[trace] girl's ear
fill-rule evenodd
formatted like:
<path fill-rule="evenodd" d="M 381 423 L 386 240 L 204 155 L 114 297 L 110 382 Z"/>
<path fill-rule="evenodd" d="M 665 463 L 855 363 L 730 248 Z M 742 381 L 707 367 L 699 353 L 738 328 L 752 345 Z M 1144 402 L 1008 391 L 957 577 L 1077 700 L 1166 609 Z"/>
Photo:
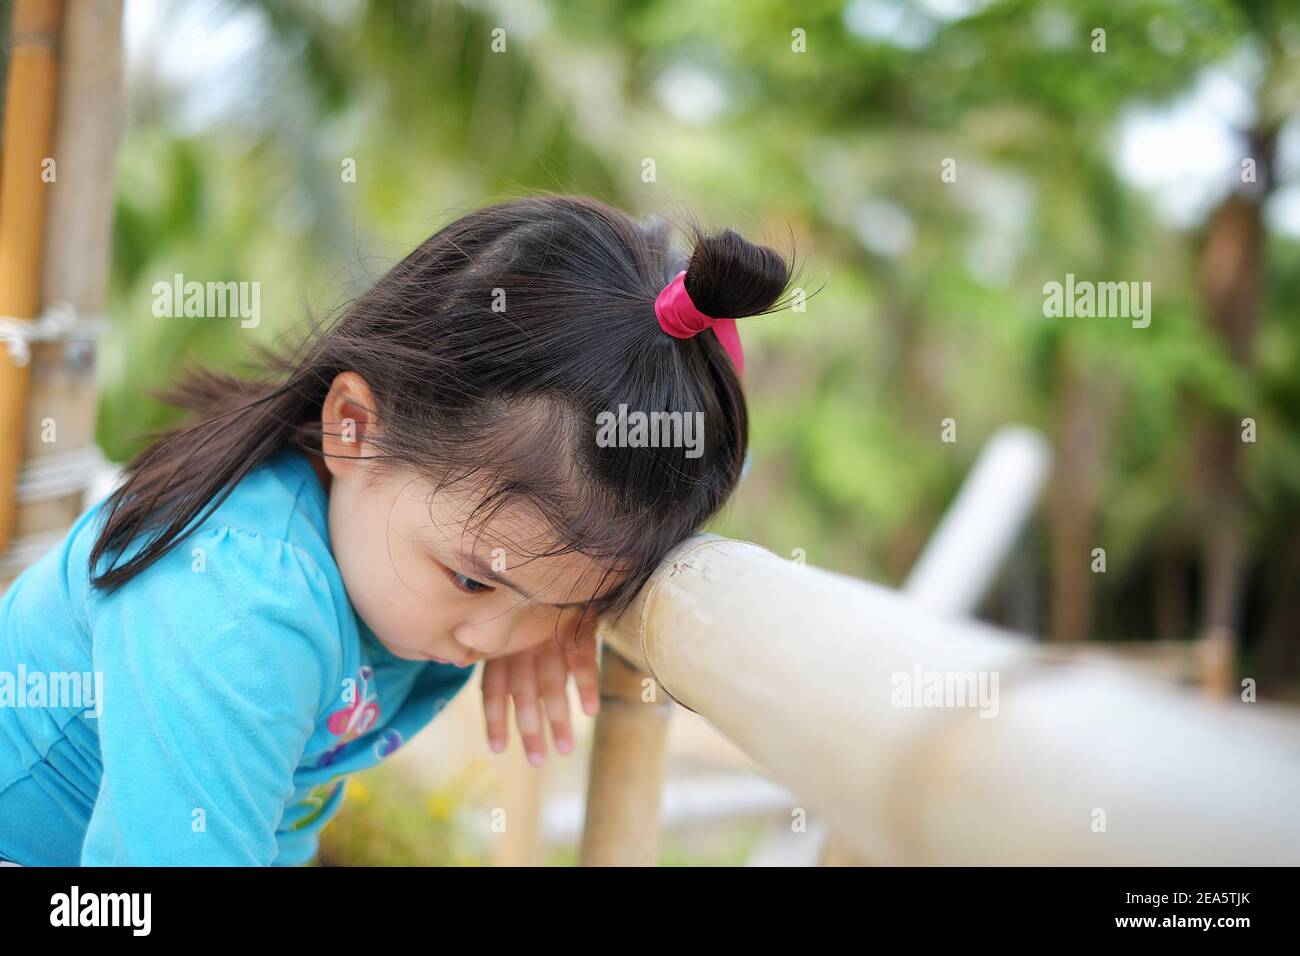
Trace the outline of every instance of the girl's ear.
<path fill-rule="evenodd" d="M 356 460 L 369 455 L 364 447 L 365 441 L 373 441 L 380 433 L 376 404 L 372 391 L 363 377 L 356 372 L 348 371 L 336 375 L 322 406 L 322 447 L 325 464 L 334 477 L 339 477 L 356 467 Z"/>

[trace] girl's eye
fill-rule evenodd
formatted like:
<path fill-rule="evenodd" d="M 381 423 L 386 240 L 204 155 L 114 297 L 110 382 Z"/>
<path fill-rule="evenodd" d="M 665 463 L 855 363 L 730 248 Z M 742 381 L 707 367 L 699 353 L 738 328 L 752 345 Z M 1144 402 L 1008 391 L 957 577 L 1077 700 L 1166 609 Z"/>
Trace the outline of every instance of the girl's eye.
<path fill-rule="evenodd" d="M 455 586 L 466 593 L 480 593 L 493 590 L 493 588 L 478 581 L 469 578 L 464 575 L 448 569 L 448 574 Z"/>

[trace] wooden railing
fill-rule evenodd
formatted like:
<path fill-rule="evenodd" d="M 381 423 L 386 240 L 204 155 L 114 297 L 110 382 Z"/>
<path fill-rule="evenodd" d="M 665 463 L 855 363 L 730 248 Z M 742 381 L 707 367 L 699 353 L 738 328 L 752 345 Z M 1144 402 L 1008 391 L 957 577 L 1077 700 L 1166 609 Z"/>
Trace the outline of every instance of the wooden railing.
<path fill-rule="evenodd" d="M 1048 646 L 977 623 L 946 618 L 899 592 L 780 558 L 756 545 L 700 536 L 674 552 L 619 623 L 604 630 L 602 709 L 597 719 L 581 860 L 586 865 L 648 865 L 654 862 L 657 811 L 671 698 L 699 713 L 807 804 L 790 810 L 819 814 L 862 859 L 885 864 L 1299 864 L 1300 851 L 1300 720 L 1294 712 L 1257 703 L 1215 701 L 1137 674 L 1102 657 L 1059 656 Z M 963 706 L 927 706 L 906 691 L 936 682 L 987 691 Z"/>

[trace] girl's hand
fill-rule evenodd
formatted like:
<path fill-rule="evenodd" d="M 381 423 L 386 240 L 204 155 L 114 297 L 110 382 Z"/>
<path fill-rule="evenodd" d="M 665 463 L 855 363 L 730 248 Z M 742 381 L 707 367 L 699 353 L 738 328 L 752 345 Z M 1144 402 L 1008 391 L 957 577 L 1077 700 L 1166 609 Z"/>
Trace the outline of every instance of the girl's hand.
<path fill-rule="evenodd" d="M 558 634 L 549 633 L 545 640 L 524 650 L 486 661 L 482 678 L 482 692 L 489 744 L 494 752 L 503 752 L 508 740 L 507 698 L 513 696 L 517 723 L 531 764 L 541 767 L 545 758 L 545 744 L 542 729 L 542 705 L 551 724 L 552 734 L 557 751 L 566 755 L 574 749 L 566 689 L 568 677 L 572 675 L 579 692 L 584 712 L 593 717 L 599 710 L 599 686 L 597 656 L 596 615 L 575 611 L 566 612 L 570 620 L 562 621 Z"/>

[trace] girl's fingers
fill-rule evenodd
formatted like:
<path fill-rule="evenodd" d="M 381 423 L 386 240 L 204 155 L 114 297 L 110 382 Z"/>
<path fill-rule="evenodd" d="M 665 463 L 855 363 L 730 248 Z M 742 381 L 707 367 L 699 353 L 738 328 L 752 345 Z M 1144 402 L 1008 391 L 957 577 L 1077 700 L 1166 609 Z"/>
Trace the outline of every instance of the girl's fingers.
<path fill-rule="evenodd" d="M 570 666 L 574 681 L 578 690 L 584 713 L 590 716 L 595 716 L 599 710 L 600 693 L 599 688 L 599 672 L 598 667 L 594 659 L 577 661 L 570 659 Z"/>
<path fill-rule="evenodd" d="M 535 766 L 540 766 L 544 761 L 545 750 L 542 732 L 534 658 L 531 654 L 512 655 L 510 675 L 510 689 L 514 700 L 516 719 L 529 761 Z"/>
<path fill-rule="evenodd" d="M 564 655 L 553 643 L 539 647 L 537 657 L 537 669 L 538 681 L 547 716 L 551 725 L 553 741 L 558 752 L 567 754 L 573 750 L 573 736 L 569 718 L 569 710 L 566 687 L 568 673 Z"/>
<path fill-rule="evenodd" d="M 522 706 L 517 697 L 515 707 L 517 721 L 520 727 L 528 760 L 534 767 L 541 767 L 545 761 L 545 744 L 542 728 L 542 712 L 539 700 L 535 694 L 527 698 Z M 522 727 L 537 728 L 525 733 Z"/>
<path fill-rule="evenodd" d="M 566 661 L 578 690 L 583 710 L 589 717 L 598 714 L 600 697 L 599 686 L 598 643 L 595 614 L 583 619 L 578 626 L 573 646 L 566 651 Z"/>
<path fill-rule="evenodd" d="M 481 682 L 486 729 L 489 744 L 493 752 L 499 753 L 504 750 L 508 742 L 508 678 L 510 665 L 508 659 L 491 659 L 485 662 Z"/>

